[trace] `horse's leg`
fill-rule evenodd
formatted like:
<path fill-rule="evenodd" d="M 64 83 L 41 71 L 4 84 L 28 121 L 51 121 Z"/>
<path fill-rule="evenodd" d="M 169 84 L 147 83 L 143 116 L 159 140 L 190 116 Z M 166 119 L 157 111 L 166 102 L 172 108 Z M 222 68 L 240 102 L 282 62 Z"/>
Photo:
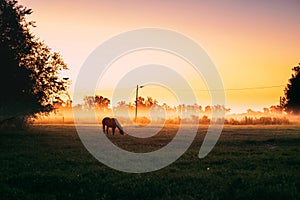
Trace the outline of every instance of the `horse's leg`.
<path fill-rule="evenodd" d="M 109 126 L 107 126 L 106 131 L 107 135 L 108 134 L 109 128 Z"/>
<path fill-rule="evenodd" d="M 114 135 L 116 127 L 112 127 L 112 131 L 113 135 Z"/>
<path fill-rule="evenodd" d="M 105 125 L 103 123 L 103 131 L 105 134 Z"/>

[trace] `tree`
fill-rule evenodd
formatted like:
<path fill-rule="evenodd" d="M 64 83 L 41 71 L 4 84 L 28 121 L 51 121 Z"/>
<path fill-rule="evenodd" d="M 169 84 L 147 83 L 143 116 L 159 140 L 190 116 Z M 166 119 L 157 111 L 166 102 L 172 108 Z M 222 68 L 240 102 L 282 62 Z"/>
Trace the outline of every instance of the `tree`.
<path fill-rule="evenodd" d="M 110 100 L 107 98 L 102 96 L 96 95 L 94 96 L 85 96 L 83 100 L 84 100 L 84 107 L 88 110 L 95 109 L 95 108 L 101 111 L 104 111 L 108 109 L 110 104 Z"/>
<path fill-rule="evenodd" d="M 85 96 L 83 100 L 84 100 L 84 107 L 88 110 L 94 109 L 95 103 L 95 97 L 93 96 Z"/>
<path fill-rule="evenodd" d="M 286 87 L 284 91 L 285 96 L 282 98 L 281 99 L 281 105 L 286 111 L 290 113 L 299 114 L 300 112 L 300 66 L 297 66 L 292 69 L 293 73 L 292 76 L 289 80 L 289 82 Z"/>
<path fill-rule="evenodd" d="M 30 32 L 30 28 L 35 27 L 33 22 L 27 22 L 25 17 L 31 14 L 32 10 L 17 4 L 17 0 L 0 0 L 0 65 L 1 69 L 0 78 L 0 87 L 1 91 L 0 104 L 0 126 L 5 122 L 9 121 L 17 126 L 26 124 L 27 119 L 34 116 L 38 113 L 46 113 L 54 110 L 53 103 L 54 99 L 59 99 L 59 92 L 67 90 L 68 80 L 60 77 L 60 71 L 68 69 L 58 53 L 52 52 L 50 48 Z"/>
<path fill-rule="evenodd" d="M 95 98 L 95 102 L 96 108 L 101 109 L 99 110 L 104 110 L 108 109 L 108 108 L 110 104 L 110 100 L 107 98 L 102 96 L 96 95 Z"/>

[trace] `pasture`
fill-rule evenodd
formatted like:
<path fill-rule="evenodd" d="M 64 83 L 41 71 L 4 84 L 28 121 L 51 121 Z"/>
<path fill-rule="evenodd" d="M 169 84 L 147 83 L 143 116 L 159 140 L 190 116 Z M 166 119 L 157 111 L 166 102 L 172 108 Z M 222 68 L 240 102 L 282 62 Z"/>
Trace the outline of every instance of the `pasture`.
<path fill-rule="evenodd" d="M 207 127 L 200 127 L 196 138 L 191 146 L 184 155 L 175 162 L 167 167 L 154 172 L 142 174 L 132 174 L 116 171 L 102 164 L 90 155 L 81 142 L 73 126 L 51 125 L 37 125 L 26 131 L 6 130 L 0 130 L 0 199 L 135 199 L 274 199 L 300 199 L 300 126 L 226 126 L 217 144 L 209 155 L 203 159 L 198 159 L 198 153 L 205 134 Z M 123 136 L 119 134 L 107 136 L 112 142 L 125 149 L 136 152 L 146 152 L 161 148 L 168 143 L 176 132 L 177 127 L 165 127 L 159 134 L 148 139 L 136 140 L 127 135 Z"/>

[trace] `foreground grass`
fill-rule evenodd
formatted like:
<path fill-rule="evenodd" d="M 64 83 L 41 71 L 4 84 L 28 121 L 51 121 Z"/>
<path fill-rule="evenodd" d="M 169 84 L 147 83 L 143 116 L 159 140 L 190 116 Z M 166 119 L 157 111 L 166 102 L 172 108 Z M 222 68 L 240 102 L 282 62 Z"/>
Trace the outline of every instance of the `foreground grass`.
<path fill-rule="evenodd" d="M 198 159 L 197 155 L 206 130 L 205 126 L 200 128 L 196 139 L 188 151 L 174 163 L 167 167 L 155 172 L 143 174 L 130 174 L 116 171 L 105 166 L 92 157 L 83 146 L 73 126 L 37 126 L 28 131 L 0 131 L 0 199 L 300 199 L 300 127 L 287 126 L 287 127 L 274 126 L 256 127 L 225 127 L 220 140 L 211 153 L 205 159 Z M 145 151 L 158 148 L 170 141 L 172 133 L 177 132 L 173 127 L 162 131 L 159 136 L 153 138 L 148 141 L 133 141 L 129 136 L 109 136 L 111 140 L 126 149 L 135 150 L 141 148 Z"/>

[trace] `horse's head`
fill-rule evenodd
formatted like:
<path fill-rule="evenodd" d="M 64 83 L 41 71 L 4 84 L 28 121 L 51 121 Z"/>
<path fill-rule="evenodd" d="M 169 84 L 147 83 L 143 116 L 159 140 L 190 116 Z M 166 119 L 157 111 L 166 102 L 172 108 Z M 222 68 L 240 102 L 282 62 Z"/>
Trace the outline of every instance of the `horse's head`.
<path fill-rule="evenodd" d="M 124 135 L 124 131 L 120 129 L 120 134 L 123 135 Z"/>

